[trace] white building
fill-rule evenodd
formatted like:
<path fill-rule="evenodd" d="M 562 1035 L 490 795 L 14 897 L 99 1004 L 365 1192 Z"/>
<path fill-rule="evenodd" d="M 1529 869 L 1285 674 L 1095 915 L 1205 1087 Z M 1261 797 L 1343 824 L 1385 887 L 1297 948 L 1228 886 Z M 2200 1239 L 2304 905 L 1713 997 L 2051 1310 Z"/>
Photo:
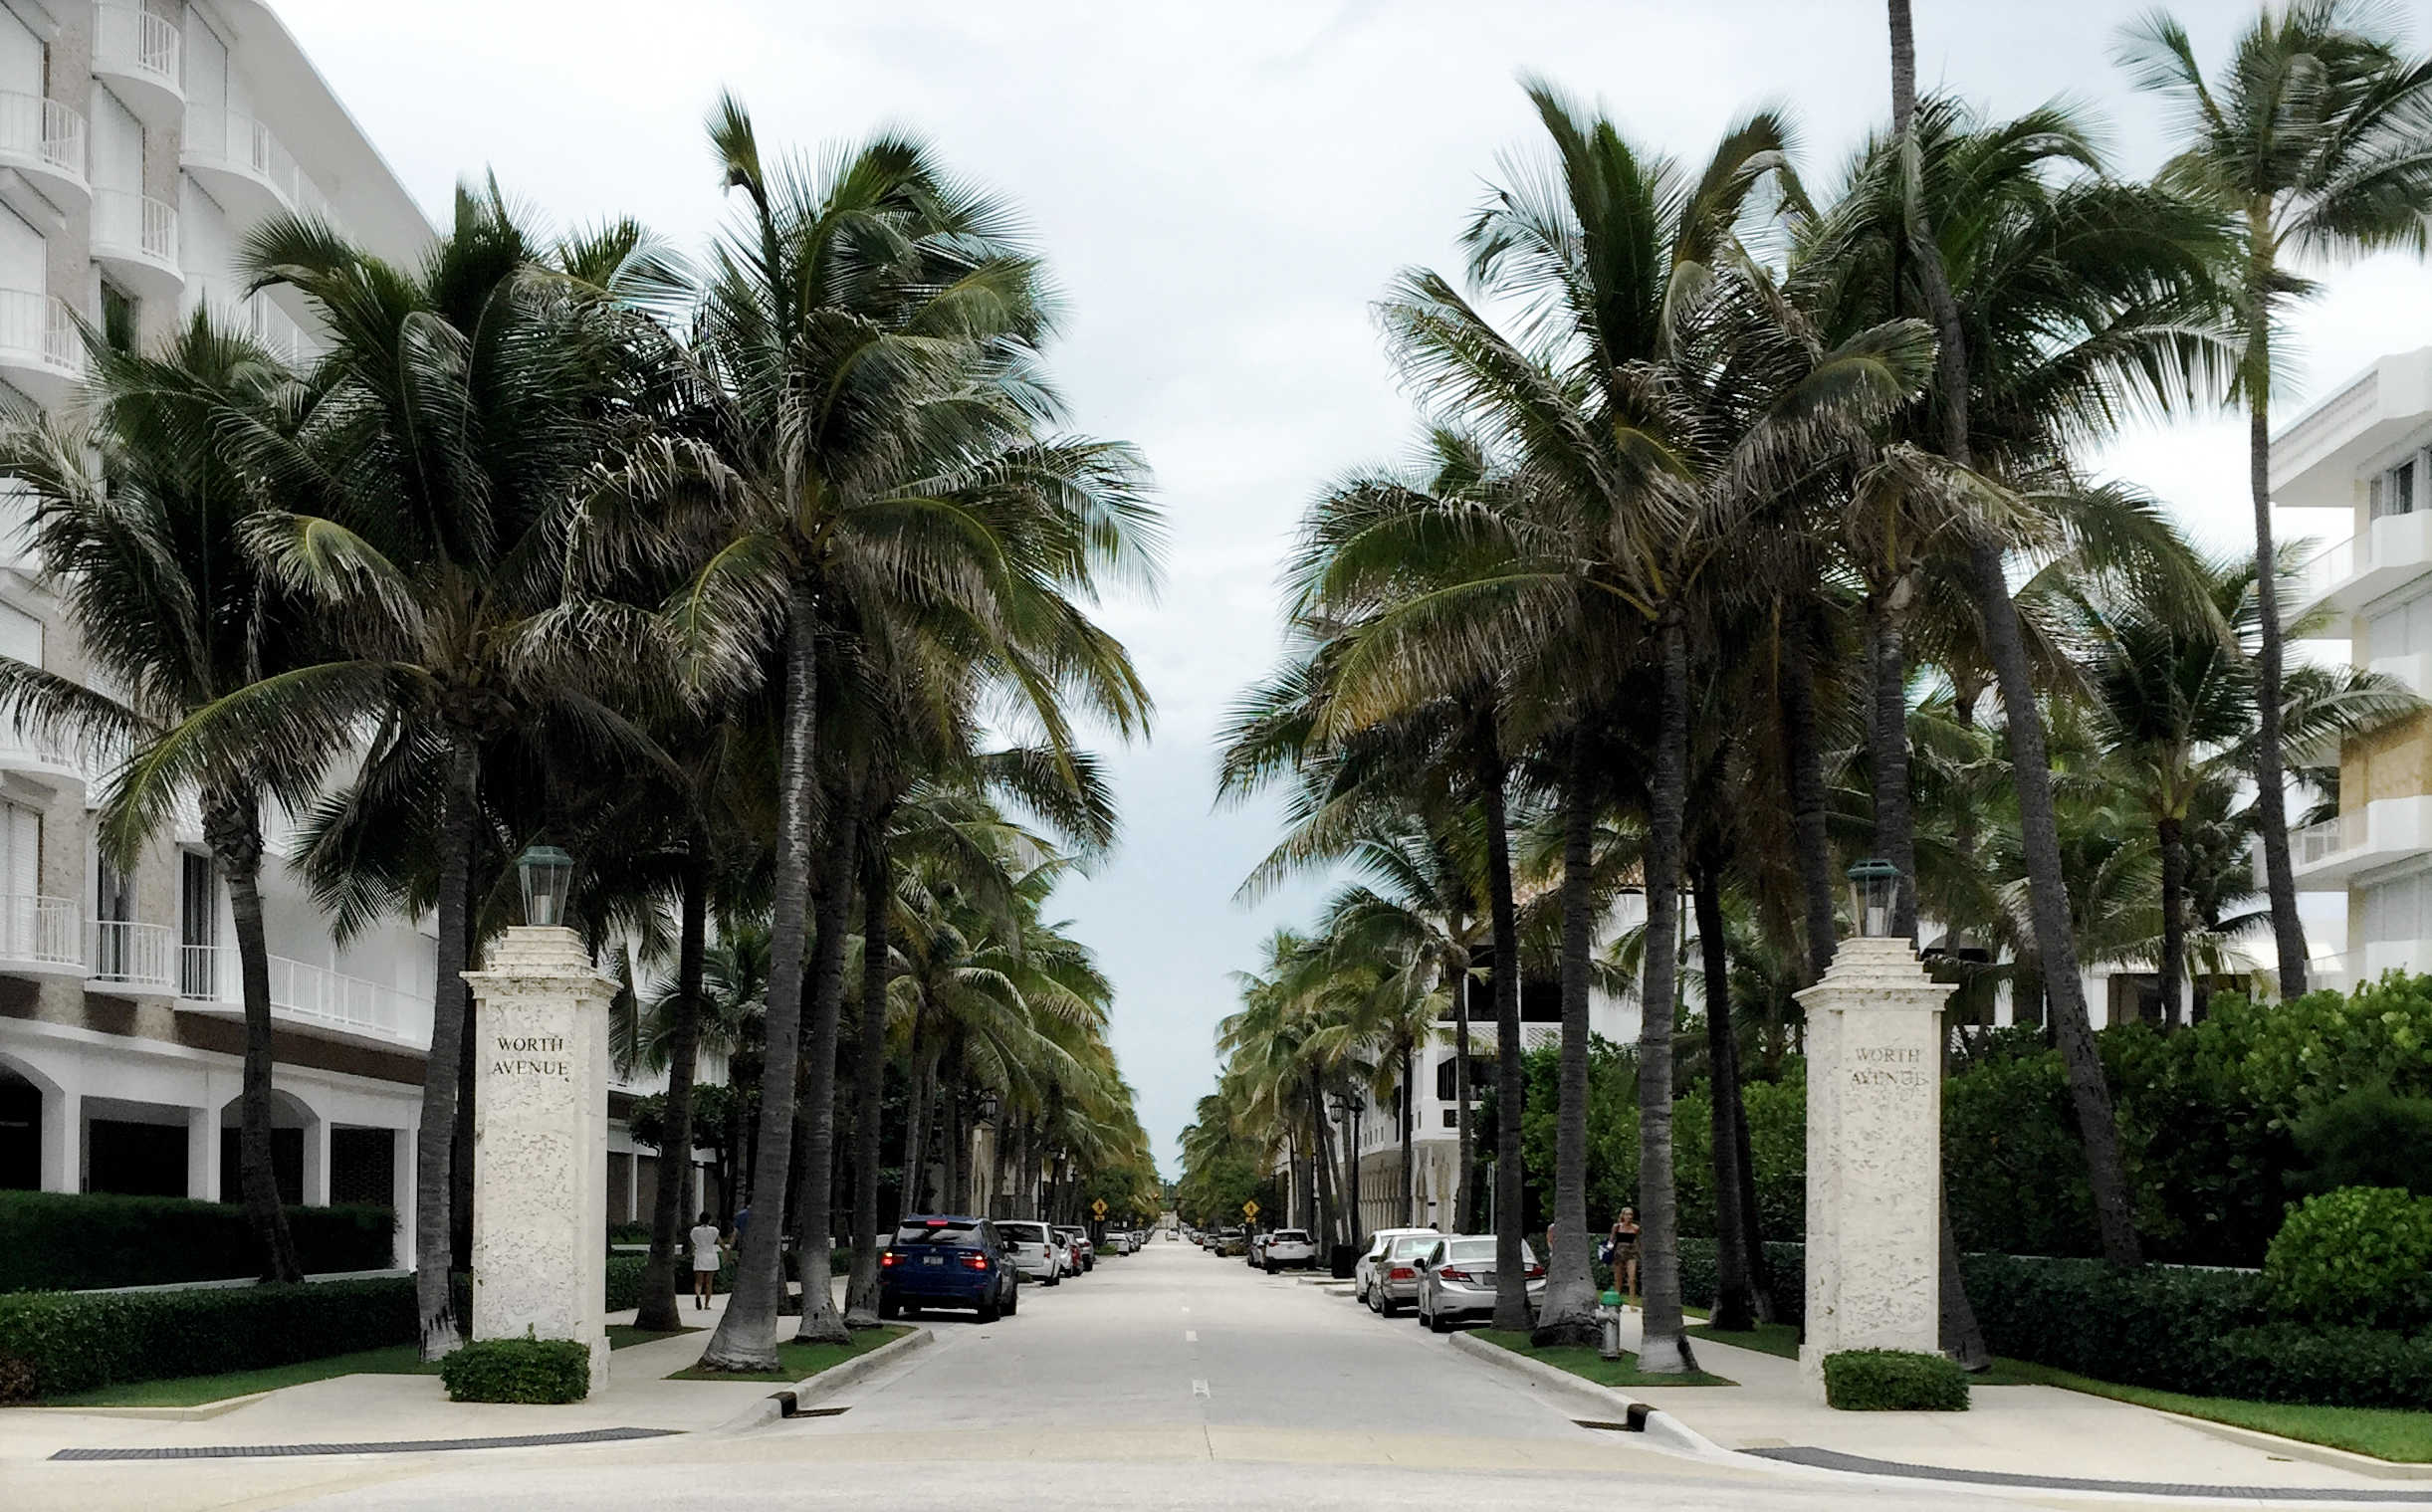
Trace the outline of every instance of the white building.
<path fill-rule="evenodd" d="M 2330 636 L 2347 638 L 2353 663 L 2393 677 L 2420 695 L 2432 696 L 2432 346 L 2383 357 L 2284 429 L 2274 442 L 2270 484 L 2275 505 L 2284 510 L 2333 511 L 2332 544 L 2311 562 L 2297 591 L 2296 614 L 2325 613 Z M 2300 892 L 2345 894 L 2346 938 L 2334 955 L 2318 945 L 2311 975 L 2316 986 L 2348 986 L 2395 967 L 2420 971 L 2432 955 L 2432 718 L 2418 716 L 2330 752 L 2291 756 L 2338 763 L 2340 807 L 2335 818 L 2292 833 L 2292 860 Z"/>
<path fill-rule="evenodd" d="M 323 215 L 381 257 L 410 263 L 434 235 L 431 225 L 280 22 L 254 0 L 0 0 L 0 384 L 45 405 L 72 395 L 84 361 L 71 311 L 120 339 L 152 343 L 204 303 L 285 354 L 308 355 L 316 342 L 310 310 L 284 290 L 245 298 L 230 272 L 247 231 L 284 210 Z M 99 781 L 63 751 L 0 730 L 0 1188 L 233 1197 L 242 1026 L 230 908 L 192 810 L 123 874 L 99 860 L 89 831 Z M 277 833 L 263 875 L 277 1031 L 277 1162 L 289 1200 L 391 1202 L 400 1216 L 399 1256 L 412 1251 L 413 1143 L 433 1004 L 434 941 L 426 923 L 394 919 L 340 946 L 282 861 Z M 0 652 L 75 678 L 87 674 L 82 651 L 19 532 L 23 507 L 0 501 Z M 610 1141 L 610 1219 L 647 1218 L 652 1157 L 636 1151 L 619 1122 Z M 620 1087 L 615 1112 L 648 1087 Z"/>

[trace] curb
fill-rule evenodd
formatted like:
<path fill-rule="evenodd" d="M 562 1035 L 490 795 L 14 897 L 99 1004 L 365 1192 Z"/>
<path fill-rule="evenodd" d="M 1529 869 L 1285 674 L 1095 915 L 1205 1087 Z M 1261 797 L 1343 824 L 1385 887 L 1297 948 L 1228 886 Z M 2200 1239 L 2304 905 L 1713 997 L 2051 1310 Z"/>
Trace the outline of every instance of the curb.
<path fill-rule="evenodd" d="M 911 1332 L 879 1348 L 773 1393 L 739 1415 L 703 1432 L 707 1436 L 723 1436 L 751 1431 L 797 1414 L 802 1406 L 851 1386 L 911 1352 L 934 1343 L 934 1335 L 928 1328 L 915 1326 Z"/>
<path fill-rule="evenodd" d="M 1667 1413 L 1615 1388 L 1606 1387 L 1464 1333 L 1453 1333 L 1446 1342 L 1454 1350 L 1543 1386 L 1593 1398 L 1609 1406 L 1615 1401 L 1623 1404 L 1628 1430 L 1643 1433 L 1651 1443 L 1679 1454 L 1702 1459 L 1737 1461 L 1745 1457 L 1716 1444 Z"/>
<path fill-rule="evenodd" d="M 243 1395 L 189 1406 L 50 1406 L 35 1404 L 12 1409 L 31 1412 L 163 1421 L 199 1421 L 211 1419 L 263 1401 L 274 1393 L 266 1391 Z"/>

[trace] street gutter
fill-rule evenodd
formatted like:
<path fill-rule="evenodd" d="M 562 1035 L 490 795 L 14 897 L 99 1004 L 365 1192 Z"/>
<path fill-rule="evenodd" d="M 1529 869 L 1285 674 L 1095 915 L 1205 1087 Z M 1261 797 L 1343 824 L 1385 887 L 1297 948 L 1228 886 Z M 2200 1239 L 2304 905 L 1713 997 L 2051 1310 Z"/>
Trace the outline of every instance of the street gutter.
<path fill-rule="evenodd" d="M 805 1405 L 856 1384 L 907 1355 L 934 1342 L 934 1334 L 928 1328 L 915 1326 L 911 1332 L 874 1350 L 817 1373 L 770 1395 L 745 1412 L 703 1432 L 704 1436 L 726 1436 L 752 1431 L 798 1414 Z"/>

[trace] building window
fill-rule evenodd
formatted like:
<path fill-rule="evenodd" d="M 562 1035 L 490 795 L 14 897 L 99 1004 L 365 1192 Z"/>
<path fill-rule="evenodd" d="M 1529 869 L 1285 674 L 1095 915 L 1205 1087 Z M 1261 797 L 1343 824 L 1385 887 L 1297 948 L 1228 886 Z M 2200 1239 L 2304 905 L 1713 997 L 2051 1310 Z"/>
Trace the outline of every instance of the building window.
<path fill-rule="evenodd" d="M 106 342 L 113 349 L 120 352 L 134 352 L 137 342 L 137 304 L 134 298 L 108 281 L 101 283 L 102 327 Z"/>
<path fill-rule="evenodd" d="M 2417 506 L 2417 488 L 2418 458 L 2411 457 L 2378 475 L 2369 485 L 2369 518 L 2376 519 L 2413 513 Z"/>
<path fill-rule="evenodd" d="M 181 852 L 180 921 L 180 995 L 207 999 L 216 997 L 216 955 L 218 918 L 216 876 L 209 857 L 191 852 Z"/>

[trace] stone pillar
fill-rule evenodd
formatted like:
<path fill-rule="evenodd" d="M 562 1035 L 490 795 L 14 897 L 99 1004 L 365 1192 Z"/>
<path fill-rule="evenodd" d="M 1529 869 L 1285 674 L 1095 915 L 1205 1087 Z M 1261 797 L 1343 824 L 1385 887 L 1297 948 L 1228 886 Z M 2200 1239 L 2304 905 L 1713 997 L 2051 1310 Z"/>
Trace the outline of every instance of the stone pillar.
<path fill-rule="evenodd" d="M 391 1262 L 397 1269 L 411 1270 L 415 1267 L 416 1207 L 417 1192 L 415 1177 L 417 1129 L 408 1126 L 392 1130 L 392 1182 L 391 1202 L 395 1226 L 395 1250 Z"/>
<path fill-rule="evenodd" d="M 1807 1146 L 1806 1336 L 1799 1355 L 1803 1379 L 1821 1395 L 1823 1357 L 1847 1349 L 1883 1348 L 1931 1353 L 1938 1349 L 1939 1181 L 1941 1009 L 1950 988 L 1932 981 L 1903 939 L 1856 938 L 1842 942 L 1832 968 L 1818 983 L 1797 994 L 1807 1010 L 1808 1085 Z"/>
<path fill-rule="evenodd" d="M 187 1109 L 187 1195 L 196 1200 L 216 1201 L 221 1198 L 222 1126 L 216 1106 Z"/>
<path fill-rule="evenodd" d="M 81 1089 L 71 1084 L 62 1084 L 56 1091 L 46 1091 L 42 1097 L 40 1141 L 41 1189 L 54 1192 L 79 1192 L 83 1190 L 84 1141 Z"/>
<path fill-rule="evenodd" d="M 331 1166 L 332 1127 L 328 1119 L 315 1110 L 311 1121 L 303 1130 L 303 1152 L 301 1180 L 302 1206 L 329 1206 L 332 1200 L 332 1177 Z"/>
<path fill-rule="evenodd" d="M 609 1066 L 607 1010 L 615 987 L 594 970 L 574 931 L 553 927 L 517 927 L 488 953 L 485 972 L 465 973 L 477 1006 L 478 1038 L 466 1048 L 476 1061 L 472 1331 L 475 1339 L 534 1337 L 578 1340 L 589 1347 L 593 1391 L 607 1382 L 608 1349 L 604 1332 L 604 1254 Z"/>

